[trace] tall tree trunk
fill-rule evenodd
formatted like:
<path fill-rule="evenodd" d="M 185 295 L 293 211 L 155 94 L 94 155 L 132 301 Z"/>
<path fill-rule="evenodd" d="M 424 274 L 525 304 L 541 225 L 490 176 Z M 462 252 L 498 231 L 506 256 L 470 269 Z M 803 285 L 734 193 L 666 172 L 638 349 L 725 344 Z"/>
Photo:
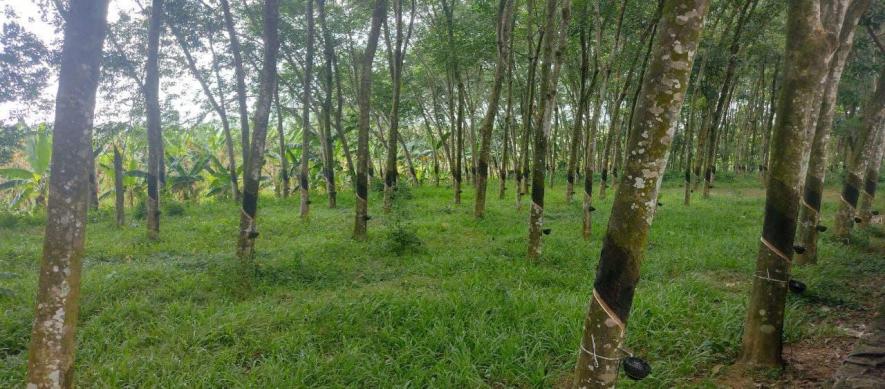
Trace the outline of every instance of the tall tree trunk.
<path fill-rule="evenodd" d="M 356 191 L 355 223 L 353 237 L 357 240 L 367 240 L 368 200 L 368 180 L 369 152 L 368 143 L 371 106 L 372 72 L 372 66 L 381 29 L 381 24 L 386 17 L 387 7 L 387 0 L 376 0 L 366 49 L 363 54 L 359 89 L 357 98 L 359 108 L 358 127 L 358 137 Z"/>
<path fill-rule="evenodd" d="M 783 85 L 779 99 L 777 117 L 772 137 L 770 171 L 761 241 L 759 245 L 751 295 L 744 327 L 740 361 L 753 366 L 780 366 L 783 362 L 781 357 L 786 293 L 789 280 L 801 191 L 805 174 L 811 129 L 820 107 L 812 107 L 808 102 L 814 101 L 827 74 L 829 60 L 836 44 L 835 39 L 829 39 L 828 34 L 835 36 L 838 29 L 829 31 L 830 26 L 823 24 L 829 17 L 822 14 L 820 0 L 790 2 L 788 11 Z"/>
<path fill-rule="evenodd" d="M 772 78 L 769 95 L 770 101 L 768 105 L 768 114 L 763 132 L 761 150 L 760 177 L 763 183 L 763 185 L 767 190 L 768 180 L 769 160 L 770 142 L 776 109 L 778 84 L 780 67 L 779 63 L 776 63 Z"/>
<path fill-rule="evenodd" d="M 282 189 L 281 193 L 283 198 L 288 198 L 290 194 L 290 181 L 288 160 L 287 153 L 287 148 L 285 136 L 285 130 L 283 122 L 283 112 L 279 97 L 279 86 L 278 84 L 274 91 L 274 99 L 277 115 L 277 120 L 278 148 L 281 167 L 280 177 Z"/>
<path fill-rule="evenodd" d="M 187 66 L 193 77 L 197 80 L 210 104 L 217 114 L 222 122 L 223 130 L 225 136 L 226 146 L 230 163 L 228 164 L 229 174 L 231 178 L 232 190 L 235 201 L 239 201 L 240 197 L 237 178 L 235 157 L 233 151 L 233 146 L 230 133 L 229 122 L 223 99 L 224 95 L 222 93 L 220 103 L 215 97 L 207 81 L 197 67 L 197 64 L 190 51 L 181 32 L 174 23 L 167 23 L 176 40 L 185 56 Z M 218 74 L 218 64 L 213 52 L 213 64 L 216 74 Z"/>
<path fill-rule="evenodd" d="M 113 146 L 114 185 L 115 199 L 115 206 L 116 226 L 121 227 L 125 225 L 125 192 L 123 184 L 123 163 L 121 154 L 116 143 Z"/>
<path fill-rule="evenodd" d="M 240 216 L 240 227 L 237 254 L 244 261 L 249 260 L 253 257 L 255 241 L 258 235 L 256 220 L 261 172 L 265 161 L 264 154 L 269 118 L 274 91 L 277 85 L 277 56 L 279 49 L 279 5 L 278 0 L 265 0 L 263 6 L 263 39 L 264 43 L 263 66 L 261 73 L 259 91 L 254 119 L 254 132 L 250 144 L 251 149 L 249 153 L 250 157 L 246 162 L 244 173 L 244 186 L 243 201 Z"/>
<path fill-rule="evenodd" d="M 108 0 L 72 0 L 69 4 L 64 30 L 58 91 L 56 101 L 46 223 L 34 318 L 28 355 L 27 386 L 35 388 L 73 388 L 75 335 L 79 312 L 80 278 L 86 231 L 88 173 L 85 167 L 92 156 L 92 132 L 96 93 L 99 80 L 102 48 L 106 32 Z"/>
<path fill-rule="evenodd" d="M 314 45 L 315 39 L 315 31 L 313 9 L 313 0 L 307 0 L 306 12 L 307 28 L 307 43 L 305 64 L 304 69 L 303 90 L 302 111 L 302 145 L 299 178 L 300 198 L 300 215 L 303 220 L 309 218 L 309 175 L 310 143 L 311 125 L 310 118 L 311 94 L 313 78 Z"/>
<path fill-rule="evenodd" d="M 587 109 L 589 99 L 587 88 L 590 67 L 589 46 L 587 32 L 588 14 L 589 6 L 586 1 L 581 7 L 579 17 L 580 56 L 579 81 L 577 95 L 577 105 L 573 127 L 573 131 L 570 144 L 567 174 L 566 201 L 570 203 L 574 197 L 574 185 L 578 162 L 578 152 L 581 146 L 585 113 Z"/>
<path fill-rule="evenodd" d="M 878 131 L 878 145 L 872 149 L 874 150 L 872 157 L 867 163 L 864 178 L 864 188 L 860 195 L 860 204 L 858 209 L 859 227 L 864 228 L 869 227 L 875 211 L 872 208 L 875 195 L 879 180 L 879 175 L 883 157 L 885 153 L 885 124 L 880 123 Z"/>
<path fill-rule="evenodd" d="M 863 110 L 861 122 L 852 150 L 845 166 L 846 174 L 843 185 L 840 205 L 835 219 L 834 234 L 837 238 L 847 242 L 855 221 L 859 196 L 863 186 L 865 166 L 872 158 L 876 144 L 876 129 L 885 118 L 885 66 L 882 66 L 879 75 L 878 85 L 874 94 Z"/>
<path fill-rule="evenodd" d="M 513 15 L 514 0 L 499 0 L 498 9 L 497 34 L 497 58 L 494 79 L 488 102 L 487 110 L 480 129 L 481 139 L 480 152 L 478 166 L 474 217 L 479 218 L 484 217 L 489 164 L 492 133 L 500 99 L 500 90 L 509 65 L 510 53 L 510 40 L 512 24 L 511 19 Z"/>
<path fill-rule="evenodd" d="M 163 22 L 163 0 L 153 0 L 151 10 L 148 34 L 148 46 L 144 94 L 147 114 L 148 160 L 148 173 L 147 182 L 148 190 L 147 213 L 147 234 L 149 239 L 154 240 L 159 239 L 160 227 L 159 188 L 161 184 L 163 153 L 163 146 L 159 97 L 159 43 Z"/>
<path fill-rule="evenodd" d="M 385 26 L 385 41 L 387 45 L 392 86 L 392 106 L 389 120 L 390 126 L 385 171 L 383 208 L 385 213 L 390 212 L 397 183 L 398 175 L 397 163 L 398 159 L 397 150 L 397 143 L 400 139 L 399 130 L 399 116 L 404 58 L 412 31 L 415 13 L 415 1 L 412 0 L 412 9 L 410 21 L 407 32 L 404 31 L 403 14 L 403 0 L 394 0 L 395 26 L 395 42 L 391 44 L 388 32 Z"/>
<path fill-rule="evenodd" d="M 98 209 L 99 205 L 98 186 L 97 174 L 95 164 L 95 153 L 90 145 L 90 157 L 92 157 L 88 160 L 89 178 L 89 206 L 94 209 Z"/>
<path fill-rule="evenodd" d="M 615 40 L 610 58 L 604 70 L 604 76 L 597 96 L 598 100 L 594 108 L 594 127 L 598 128 L 601 113 L 597 114 L 597 111 L 601 110 L 601 103 L 605 98 L 608 88 L 608 81 L 610 77 L 615 59 L 620 51 L 620 43 L 623 20 L 628 2 L 626 0 L 621 4 L 615 35 Z M 615 116 L 613 115 L 610 123 L 609 140 L 606 144 L 604 154 L 604 160 L 601 170 L 600 197 L 605 198 L 609 172 L 607 160 L 610 146 L 610 137 L 611 129 L 616 121 Z M 598 47 L 602 47 L 601 35 L 602 31 L 597 23 L 597 33 L 596 38 Z M 599 18 L 599 1 L 596 5 L 597 20 Z"/>
<path fill-rule="evenodd" d="M 527 72 L 526 89 L 522 105 L 523 124 L 524 128 L 520 150 L 521 155 L 518 159 L 516 175 L 517 186 L 516 191 L 516 204 L 517 210 L 521 209 L 521 199 L 527 192 L 531 150 L 530 146 L 533 130 L 535 94 L 535 83 L 542 45 L 543 33 L 539 31 L 537 45 L 535 41 L 535 25 L 534 21 L 535 5 L 534 0 L 527 0 L 527 41 L 528 47 L 527 51 L 531 55 Z"/>
<path fill-rule="evenodd" d="M 337 56 L 333 55 L 333 70 L 335 75 L 336 91 L 336 109 L 335 124 L 336 132 L 341 142 L 342 148 L 344 152 L 349 176 L 352 182 L 355 182 L 356 174 L 351 152 L 343 127 L 342 122 L 344 99 L 342 92 L 341 74 L 338 68 L 337 61 Z"/>
<path fill-rule="evenodd" d="M 506 193 L 506 183 L 508 171 L 508 166 L 510 158 L 510 140 L 512 139 L 510 135 L 513 122 L 513 94 L 513 40 L 511 36 L 508 47 L 509 56 L 507 70 L 507 79 L 508 77 L 506 112 L 503 127 L 503 134 L 501 163 L 499 169 L 499 191 L 498 195 L 499 199 L 504 200 Z M 511 34 L 515 24 L 515 18 L 512 17 L 510 29 Z"/>
<path fill-rule="evenodd" d="M 227 110 L 225 101 L 222 97 L 219 101 L 220 110 L 225 114 L 221 117 L 223 133 L 225 138 L 225 146 L 228 157 L 228 167 L 231 183 L 231 189 L 234 196 L 234 201 L 238 203 L 242 200 L 238 182 L 238 177 L 236 160 L 230 126 L 230 121 L 227 115 Z M 226 89 L 221 75 L 218 57 L 214 49 L 214 43 L 211 32 L 209 48 L 212 56 L 213 69 L 217 82 L 219 96 L 223 96 Z"/>
<path fill-rule="evenodd" d="M 567 45 L 569 24 L 571 15 L 571 0 L 564 0 L 561 5 L 561 17 L 557 19 L 557 0 L 547 0 L 545 10 L 544 37 L 542 41 L 543 51 L 540 80 L 540 90 L 539 114 L 535 126 L 532 174 L 532 206 L 530 211 L 528 245 L 528 258 L 535 261 L 540 257 L 542 248 L 541 236 L 544 230 L 543 225 L 547 147 L 552 128 L 553 110 L 556 103 L 557 88 L 564 50 Z"/>
<path fill-rule="evenodd" d="M 719 97 L 709 130 L 709 135 L 707 148 L 705 156 L 706 162 L 706 166 L 704 174 L 704 186 L 703 197 L 708 199 L 716 167 L 718 129 L 726 112 L 731 93 L 729 92 L 735 83 L 734 78 L 737 66 L 738 56 L 741 46 L 741 34 L 747 20 L 752 13 L 757 3 L 757 0 L 746 0 L 740 11 L 740 15 L 729 49 L 729 57 L 725 72 L 725 76 Z"/>
<path fill-rule="evenodd" d="M 854 0 L 846 14 L 839 37 L 839 46 L 830 65 L 825 84 L 821 91 L 819 112 L 815 126 L 809 162 L 801 204 L 798 229 L 798 235 L 800 243 L 806 250 L 802 253 L 797 253 L 796 260 L 797 265 L 817 263 L 818 249 L 817 245 L 820 219 L 821 202 L 826 171 L 828 146 L 830 137 L 830 130 L 832 126 L 840 80 L 849 54 L 852 48 L 855 29 L 860 18 L 870 4 L 869 0 Z"/>
<path fill-rule="evenodd" d="M 709 0 L 665 0 L 659 23 L 660 34 L 656 37 L 647 75 L 644 79 L 635 117 L 629 132 L 627 151 L 631 156 L 627 161 L 615 195 L 612 211 L 602 249 L 593 292 L 588 309 L 575 374 L 574 387 L 602 388 L 613 387 L 617 379 L 628 317 L 650 228 L 656 208 L 659 185 L 664 173 L 677 119 L 682 105 Z"/>
<path fill-rule="evenodd" d="M 237 96 L 239 108 L 241 135 L 243 166 L 247 166 L 247 162 L 250 148 L 250 134 L 247 99 L 245 77 L 245 71 L 242 59 L 242 51 L 240 47 L 239 39 L 235 27 L 228 0 L 220 0 L 221 6 L 223 11 L 225 27 L 229 36 L 230 44 L 230 49 L 233 55 Z"/>
<path fill-rule="evenodd" d="M 328 198 L 328 204 L 329 208 L 335 208 L 337 203 L 337 194 L 335 181 L 334 162 L 334 152 L 331 132 L 333 84 L 334 68 L 333 64 L 335 55 L 334 48 L 335 43 L 330 30 L 327 25 L 326 20 L 325 0 L 317 0 L 317 4 L 319 9 L 319 22 L 322 30 L 324 45 L 325 66 L 324 85 L 325 99 L 323 105 L 323 131 L 322 136 L 324 140 L 323 144 L 324 150 L 324 175 Z"/>

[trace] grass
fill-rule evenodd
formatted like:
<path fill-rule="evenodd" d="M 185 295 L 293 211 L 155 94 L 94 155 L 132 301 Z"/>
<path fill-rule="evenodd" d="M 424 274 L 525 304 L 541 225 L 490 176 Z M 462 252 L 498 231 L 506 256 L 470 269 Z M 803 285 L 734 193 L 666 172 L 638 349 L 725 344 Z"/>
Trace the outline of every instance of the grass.
<path fill-rule="evenodd" d="M 295 197 L 285 200 L 263 197 L 260 202 L 256 268 L 244 268 L 233 256 L 239 209 L 229 201 L 186 205 L 179 216 L 163 216 L 161 241 L 147 242 L 142 220 L 116 230 L 110 212 L 96 214 L 90 221 L 83 277 L 76 373 L 79 387 L 548 387 L 567 382 L 572 369 L 612 197 L 598 201 L 593 238 L 588 244 L 580 238 L 580 202 L 566 205 L 562 180 L 549 193 L 545 219 L 553 233 L 545 238 L 543 259 L 537 263 L 526 262 L 527 206 L 517 213 L 512 196 L 499 201 L 492 190 L 485 220 L 472 218 L 472 187 L 464 190 L 464 205 L 452 205 L 450 188 L 414 187 L 391 216 L 381 214 L 379 193 L 372 193 L 368 242 L 351 241 L 353 199 L 349 192 L 340 194 L 338 209 L 325 209 L 322 194 L 316 192 L 309 222 L 299 220 Z M 720 181 L 711 200 L 696 199 L 690 208 L 682 205 L 679 181 L 665 183 L 630 321 L 627 346 L 653 364 L 653 375 L 640 383 L 621 380 L 622 387 L 712 386 L 715 382 L 712 366 L 732 363 L 737 352 L 761 225 L 763 198 L 755 178 Z M 820 265 L 796 270 L 796 277 L 809 284 L 807 295 L 789 297 L 786 336 L 789 342 L 839 334 L 833 320 L 843 311 L 869 308 L 875 288 L 858 288 L 865 280 L 882 279 L 885 267 L 880 239 L 867 233 L 849 248 L 823 238 Z M 14 227 L 0 229 L 0 269 L 18 276 L 0 280 L 13 294 L 0 297 L 0 388 L 21 386 L 25 372 L 43 228 L 33 223 L 16 223 Z M 824 215 L 833 216 L 837 196 L 827 193 Z"/>

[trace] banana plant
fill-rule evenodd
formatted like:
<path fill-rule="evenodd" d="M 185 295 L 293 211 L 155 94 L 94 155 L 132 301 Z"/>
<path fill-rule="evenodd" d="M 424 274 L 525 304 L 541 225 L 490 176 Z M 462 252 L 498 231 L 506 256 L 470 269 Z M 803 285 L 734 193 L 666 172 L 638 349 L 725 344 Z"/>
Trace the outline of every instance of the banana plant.
<path fill-rule="evenodd" d="M 18 207 L 30 209 L 38 205 L 43 206 L 45 205 L 52 146 L 51 135 L 45 125 L 41 125 L 31 134 L 26 138 L 24 150 L 24 159 L 28 166 L 15 168 L 0 168 L 0 175 L 5 181 L 0 184 L 0 191 L 11 191 L 13 195 L 9 204 L 12 209 Z"/>

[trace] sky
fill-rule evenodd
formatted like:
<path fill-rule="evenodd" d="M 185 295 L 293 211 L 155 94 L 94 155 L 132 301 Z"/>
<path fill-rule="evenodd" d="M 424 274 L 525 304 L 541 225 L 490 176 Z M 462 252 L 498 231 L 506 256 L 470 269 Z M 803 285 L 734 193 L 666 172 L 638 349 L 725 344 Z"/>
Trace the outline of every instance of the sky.
<path fill-rule="evenodd" d="M 58 78 L 57 69 L 54 69 L 46 86 L 42 92 L 40 99 L 41 104 L 34 102 L 22 102 L 0 103 L 0 122 L 15 122 L 21 117 L 28 125 L 46 121 L 51 122 L 53 118 L 54 99 L 58 86 Z M 36 35 L 49 47 L 55 47 L 61 42 L 62 36 L 50 22 L 43 20 L 41 13 L 41 7 L 36 0 L 0 0 L 0 27 L 9 20 L 3 10 L 10 8 L 14 11 L 20 23 L 30 32 Z M 195 80 L 189 78 L 180 80 L 171 85 L 167 82 L 160 84 L 172 90 L 166 90 L 186 98 L 179 98 L 175 105 L 181 112 L 181 118 L 195 117 L 201 113 L 199 108 L 187 91 L 197 90 L 199 87 Z M 113 112 L 128 113 L 128 108 L 115 110 L 114 102 L 108 101 L 99 93 L 96 109 L 97 115 L 96 124 L 106 121 L 124 121 L 128 119 Z M 123 11 L 133 15 L 140 9 L 135 0 L 111 0 L 107 17 L 110 24 L 116 22 Z M 161 102 L 165 97 L 165 93 L 161 87 Z M 2 42 L 0 42 L 0 50 L 2 50 Z M 104 50 L 108 50 L 107 43 Z"/>

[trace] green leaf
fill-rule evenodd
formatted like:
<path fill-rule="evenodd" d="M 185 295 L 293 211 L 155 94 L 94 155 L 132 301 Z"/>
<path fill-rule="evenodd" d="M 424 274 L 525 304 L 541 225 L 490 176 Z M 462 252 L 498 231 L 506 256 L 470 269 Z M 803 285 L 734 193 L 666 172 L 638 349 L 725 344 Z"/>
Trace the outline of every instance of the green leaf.
<path fill-rule="evenodd" d="M 34 178 L 35 174 L 32 172 L 25 169 L 15 168 L 2 168 L 0 171 L 0 176 L 7 178 L 14 179 L 24 179 L 26 180 Z"/>

